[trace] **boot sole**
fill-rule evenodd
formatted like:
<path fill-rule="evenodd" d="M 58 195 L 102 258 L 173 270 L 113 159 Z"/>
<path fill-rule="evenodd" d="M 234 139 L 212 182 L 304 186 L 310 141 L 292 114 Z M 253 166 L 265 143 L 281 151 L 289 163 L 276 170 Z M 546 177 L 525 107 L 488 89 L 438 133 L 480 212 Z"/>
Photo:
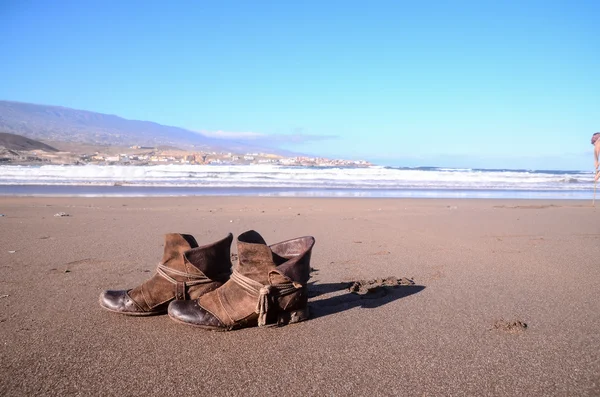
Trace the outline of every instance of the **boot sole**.
<path fill-rule="evenodd" d="M 306 308 L 288 312 L 282 312 L 278 314 L 277 322 L 263 326 L 262 328 L 268 328 L 285 326 L 286 325 L 298 323 L 309 319 L 309 310 L 307 306 Z M 219 332 L 224 332 L 244 328 L 249 328 L 243 326 L 239 327 L 234 326 L 223 328 L 185 322 L 169 315 L 169 318 L 175 322 L 181 324 L 194 327 Z"/>
<path fill-rule="evenodd" d="M 111 309 L 103 305 L 102 304 L 100 300 L 100 307 L 107 311 L 114 313 L 130 316 L 137 317 L 144 317 L 149 316 L 162 315 L 167 313 L 167 311 L 147 312 L 125 312 Z"/>
<path fill-rule="evenodd" d="M 300 322 L 305 321 L 309 319 L 309 310 L 308 305 L 307 307 L 300 309 L 292 311 L 279 313 L 277 321 L 274 325 L 279 326 L 283 326 Z"/>

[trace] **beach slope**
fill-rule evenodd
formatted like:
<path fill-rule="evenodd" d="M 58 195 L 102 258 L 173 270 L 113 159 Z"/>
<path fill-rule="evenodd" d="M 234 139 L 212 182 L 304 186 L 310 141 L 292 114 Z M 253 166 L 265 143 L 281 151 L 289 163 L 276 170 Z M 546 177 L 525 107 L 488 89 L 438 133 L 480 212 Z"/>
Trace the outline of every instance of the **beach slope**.
<path fill-rule="evenodd" d="M 600 395 L 600 212 L 587 201 L 261 198 L 255 197 L 95 198 L 0 197 L 0 221 L 0 395 L 368 395 Z M 218 240 L 231 231 L 235 236 L 249 229 L 260 231 L 269 244 L 304 235 L 315 236 L 310 287 L 311 320 L 290 326 L 217 333 L 177 324 L 165 316 L 131 318 L 100 309 L 97 298 L 103 289 L 129 289 L 150 277 L 162 255 L 164 233 L 173 232 L 192 233 L 201 244 Z M 362 296 L 346 289 L 354 281 L 390 277 L 407 277 L 416 285 L 380 288 Z"/>

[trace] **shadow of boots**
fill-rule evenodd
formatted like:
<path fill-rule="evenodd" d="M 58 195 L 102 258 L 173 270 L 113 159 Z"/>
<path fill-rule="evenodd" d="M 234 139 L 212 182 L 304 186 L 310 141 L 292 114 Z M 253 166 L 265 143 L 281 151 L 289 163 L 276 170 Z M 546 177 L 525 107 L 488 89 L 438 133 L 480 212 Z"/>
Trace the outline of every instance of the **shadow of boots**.
<path fill-rule="evenodd" d="M 376 308 L 391 302 L 417 293 L 425 289 L 425 286 L 419 285 L 412 285 L 378 286 L 363 293 L 350 292 L 350 289 L 353 283 L 348 282 L 317 284 L 313 282 L 309 284 L 309 306 L 312 319 L 337 313 L 357 307 L 368 308 Z M 333 296 L 322 299 L 315 300 L 314 298 L 329 294 L 333 294 Z"/>

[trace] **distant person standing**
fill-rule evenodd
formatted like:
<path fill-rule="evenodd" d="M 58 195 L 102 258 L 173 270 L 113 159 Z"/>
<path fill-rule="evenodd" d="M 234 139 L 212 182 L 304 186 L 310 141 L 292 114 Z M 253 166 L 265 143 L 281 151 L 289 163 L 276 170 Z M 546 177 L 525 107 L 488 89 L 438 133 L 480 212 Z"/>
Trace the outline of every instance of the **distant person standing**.
<path fill-rule="evenodd" d="M 598 133 L 593 134 L 591 141 L 592 145 L 594 145 L 595 171 L 595 179 L 597 182 L 600 177 L 599 169 L 600 161 L 599 163 L 600 149 L 600 132 L 596 132 Z"/>

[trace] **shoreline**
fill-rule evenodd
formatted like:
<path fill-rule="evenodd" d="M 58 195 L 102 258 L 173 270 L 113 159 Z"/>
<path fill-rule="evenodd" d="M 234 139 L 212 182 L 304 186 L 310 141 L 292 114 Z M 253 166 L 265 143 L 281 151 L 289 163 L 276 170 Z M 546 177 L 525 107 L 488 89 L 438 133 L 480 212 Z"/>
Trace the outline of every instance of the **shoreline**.
<path fill-rule="evenodd" d="M 112 184 L 103 186 L 67 185 L 0 185 L 0 197 L 135 197 L 139 198 L 148 197 L 279 197 L 300 198 L 304 197 L 327 198 L 400 198 L 477 199 L 525 199 L 530 200 L 541 199 L 592 200 L 593 192 L 584 189 L 580 190 L 527 190 L 493 189 L 454 189 L 414 188 L 392 189 L 354 188 L 288 188 L 266 187 L 188 187 L 166 186 L 137 186 Z"/>
<path fill-rule="evenodd" d="M 147 203 L 152 206 L 170 208 L 174 203 L 177 207 L 186 206 L 197 207 L 198 205 L 223 206 L 234 212 L 237 206 L 244 208 L 259 206 L 267 208 L 273 204 L 280 208 L 278 212 L 287 205 L 296 203 L 311 208 L 316 204 L 325 203 L 328 211 L 338 212 L 333 203 L 339 203 L 340 211 L 344 211 L 348 208 L 356 205 L 360 208 L 368 208 L 371 203 L 385 203 L 390 205 L 394 208 L 410 208 L 410 206 L 420 206 L 456 209 L 461 204 L 468 207 L 499 208 L 528 208 L 539 209 L 556 207 L 565 208 L 589 208 L 593 210 L 597 207 L 600 212 L 600 200 L 593 207 L 591 199 L 566 199 L 520 198 L 434 197 L 341 197 L 325 196 L 321 197 L 301 196 L 254 196 L 234 195 L 170 196 L 80 196 L 58 195 L 34 196 L 6 195 L 0 195 L 0 210 L 4 204 L 15 207 L 36 205 L 43 202 L 49 202 L 48 207 L 71 206 L 75 208 L 87 208 L 84 204 L 94 201 L 105 204 L 110 208 L 117 203 L 126 203 L 135 206 L 141 206 Z"/>

